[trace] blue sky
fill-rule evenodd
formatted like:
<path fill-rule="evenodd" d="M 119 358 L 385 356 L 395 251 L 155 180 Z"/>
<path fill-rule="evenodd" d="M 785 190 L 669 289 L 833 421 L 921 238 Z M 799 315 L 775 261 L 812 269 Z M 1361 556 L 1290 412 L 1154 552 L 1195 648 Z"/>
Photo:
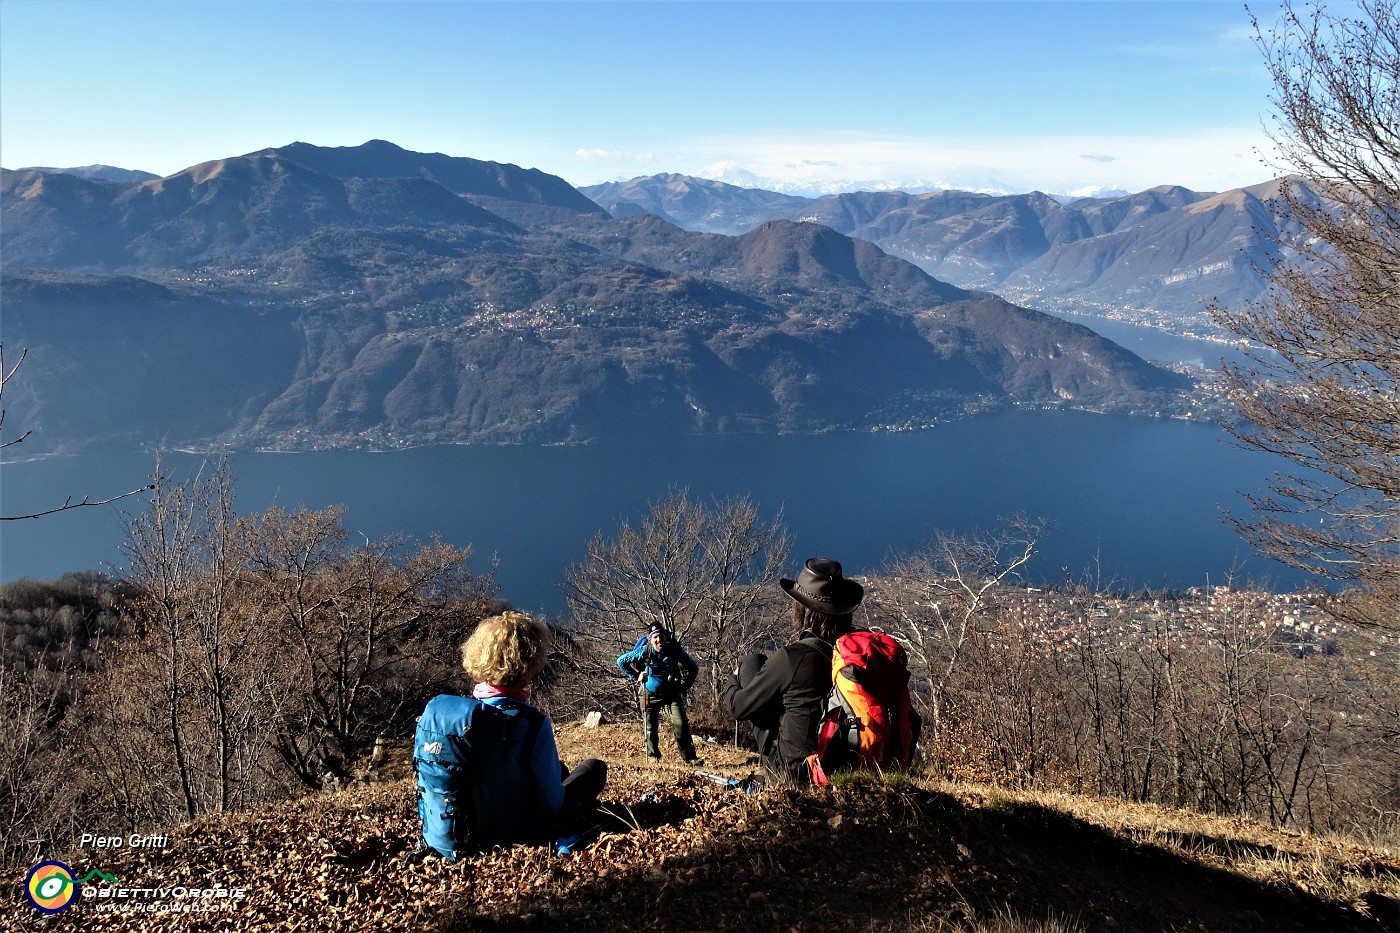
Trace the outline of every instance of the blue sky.
<path fill-rule="evenodd" d="M 296 141 L 342 147 L 381 137 L 410 148 L 537 167 L 581 185 L 666 171 L 795 191 L 924 184 L 984 190 L 1070 192 L 1099 188 L 1136 190 L 1167 183 L 1214 191 L 1261 182 L 1276 174 L 1261 161 L 1270 85 L 1241 2 L 507 2 L 386 2 L 167 0 L 0 0 L 0 163 L 6 167 L 108 164 L 169 175 L 190 165 Z M 1262 21 L 1272 22 L 1277 6 L 1253 4 Z"/>

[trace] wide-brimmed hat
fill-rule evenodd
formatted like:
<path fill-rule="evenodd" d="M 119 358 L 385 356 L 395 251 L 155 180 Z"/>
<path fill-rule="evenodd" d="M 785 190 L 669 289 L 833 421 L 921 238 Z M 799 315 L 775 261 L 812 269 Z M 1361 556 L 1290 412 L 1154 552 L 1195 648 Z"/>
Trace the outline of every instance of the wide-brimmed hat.
<path fill-rule="evenodd" d="M 796 580 L 783 579 L 779 581 L 781 587 L 790 597 L 812 610 L 829 615 L 847 615 L 858 607 L 863 597 L 864 590 L 861 584 L 842 576 L 842 566 L 838 561 L 824 558 L 811 558 L 806 561 L 803 569 Z"/>

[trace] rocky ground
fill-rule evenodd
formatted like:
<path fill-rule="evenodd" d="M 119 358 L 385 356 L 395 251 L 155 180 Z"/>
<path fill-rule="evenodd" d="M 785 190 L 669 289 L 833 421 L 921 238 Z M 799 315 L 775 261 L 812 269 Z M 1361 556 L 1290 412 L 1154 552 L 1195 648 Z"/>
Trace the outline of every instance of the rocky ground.
<path fill-rule="evenodd" d="M 643 760 L 637 726 L 608 723 L 599 728 L 560 726 L 560 748 L 568 761 L 600 756 L 611 763 L 604 824 L 596 840 L 578 852 L 558 857 L 551 846 L 520 846 L 452 864 L 435 858 L 405 865 L 418 840 L 411 784 L 402 752 L 371 784 L 175 828 L 165 849 L 78 850 L 67 855 L 76 875 L 99 867 L 126 888 L 245 889 L 244 897 L 196 901 L 223 909 L 189 913 L 101 911 L 89 897 L 53 917 L 43 917 L 25 902 L 21 877 L 7 878 L 0 906 L 0 929 L 437 930 L 929 930 L 988 930 L 1012 917 L 1010 930 L 1159 931 L 1350 931 L 1400 929 L 1400 858 L 1356 846 L 1271 831 L 1243 821 L 1211 819 L 1151 808 L 1114 805 L 1109 816 L 1087 816 L 1052 799 L 917 781 L 855 781 L 839 787 L 797 790 L 771 787 L 751 796 L 682 766 L 666 743 L 661 765 Z M 729 745 L 701 743 L 706 772 L 742 779 L 754 772 L 754 757 Z"/>

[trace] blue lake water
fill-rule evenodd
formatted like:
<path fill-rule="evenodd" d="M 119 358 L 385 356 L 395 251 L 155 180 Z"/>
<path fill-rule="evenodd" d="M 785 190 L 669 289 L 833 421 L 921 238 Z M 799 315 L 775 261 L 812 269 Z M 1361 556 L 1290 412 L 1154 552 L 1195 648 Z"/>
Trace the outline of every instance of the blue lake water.
<path fill-rule="evenodd" d="M 1221 519 L 1224 509 L 1246 510 L 1241 492 L 1260 490 L 1281 461 L 1233 447 L 1222 430 L 1213 425 L 1067 412 L 1019 412 L 907 433 L 683 437 L 577 447 L 434 447 L 386 453 L 339 451 L 292 454 L 239 453 L 232 458 L 241 513 L 276 505 L 348 506 L 347 526 L 372 538 L 395 532 L 473 546 L 478 570 L 497 554 L 501 595 L 522 609 L 562 612 L 562 570 L 582 558 L 589 537 L 643 516 L 649 503 L 682 486 L 699 498 L 747 495 L 769 517 L 781 512 L 796 541 L 793 563 L 814 553 L 839 558 L 852 573 L 873 571 L 894 552 L 921 547 L 938 528 L 965 532 L 992 526 L 1000 516 L 1019 511 L 1054 522 L 1029 573 L 1043 583 L 1083 574 L 1098 557 L 1103 574 L 1124 584 L 1191 586 L 1219 580 L 1238 564 L 1253 578 L 1288 588 L 1302 581 L 1298 574 L 1253 554 Z M 0 523 L 0 582 L 90 568 L 120 570 L 121 512 L 139 509 L 139 499 L 112 506 L 75 510 L 40 519 Z M 68 495 L 101 497 L 139 486 L 153 466 L 148 454 L 117 452 L 0 465 L 0 515 L 20 514 L 60 504 Z M 199 469 L 202 457 L 174 454 L 168 463 L 177 475 Z"/>
<path fill-rule="evenodd" d="M 1090 315 L 1061 315 L 1066 319 L 1085 326 L 1149 361 L 1161 363 L 1183 363 L 1191 366 L 1213 370 L 1218 369 L 1222 360 L 1232 363 L 1248 362 L 1243 352 L 1237 345 L 1180 336 L 1155 328 L 1116 321 Z"/>

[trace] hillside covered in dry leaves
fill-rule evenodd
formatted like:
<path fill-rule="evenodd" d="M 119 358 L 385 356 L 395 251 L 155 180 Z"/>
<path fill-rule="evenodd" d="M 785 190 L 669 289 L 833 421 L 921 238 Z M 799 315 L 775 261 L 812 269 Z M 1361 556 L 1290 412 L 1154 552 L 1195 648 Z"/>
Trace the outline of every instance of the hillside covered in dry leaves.
<path fill-rule="evenodd" d="M 47 918 L 28 905 L 21 885 L 29 866 L 6 869 L 0 929 L 381 930 L 859 930 L 994 931 L 1374 931 L 1400 928 L 1400 856 L 1351 844 L 1276 832 L 1244 820 L 1209 818 L 1147 806 L 915 781 L 856 780 L 830 789 L 770 788 L 751 796 L 682 767 L 664 741 L 662 765 L 645 763 L 636 725 L 614 722 L 595 729 L 573 724 L 558 727 L 564 758 L 602 757 L 611 763 L 603 831 L 591 845 L 562 857 L 546 846 L 523 846 L 451 864 L 435 858 L 405 866 L 405 856 L 416 847 L 417 824 L 406 748 L 398 750 L 374 781 L 341 791 L 174 828 L 164 849 L 75 850 L 50 856 L 68 861 L 77 876 L 99 867 L 126 887 L 245 888 L 246 894 L 223 910 L 183 915 L 100 912 L 90 899 Z M 730 744 L 702 743 L 708 771 L 740 778 L 753 773 L 755 758 Z"/>

